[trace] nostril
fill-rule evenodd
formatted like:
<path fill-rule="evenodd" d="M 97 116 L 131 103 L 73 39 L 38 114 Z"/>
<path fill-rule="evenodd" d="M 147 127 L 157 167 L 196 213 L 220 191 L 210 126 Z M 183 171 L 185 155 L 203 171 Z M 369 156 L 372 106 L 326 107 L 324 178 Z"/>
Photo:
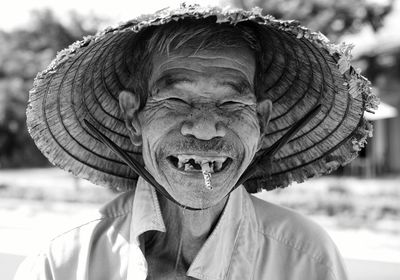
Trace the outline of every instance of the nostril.
<path fill-rule="evenodd" d="M 226 125 L 222 122 L 219 122 L 215 125 L 217 137 L 224 137 L 227 131 L 227 129 Z"/>
<path fill-rule="evenodd" d="M 192 135 L 193 123 L 188 121 L 186 121 L 182 124 L 181 131 L 182 135 Z"/>

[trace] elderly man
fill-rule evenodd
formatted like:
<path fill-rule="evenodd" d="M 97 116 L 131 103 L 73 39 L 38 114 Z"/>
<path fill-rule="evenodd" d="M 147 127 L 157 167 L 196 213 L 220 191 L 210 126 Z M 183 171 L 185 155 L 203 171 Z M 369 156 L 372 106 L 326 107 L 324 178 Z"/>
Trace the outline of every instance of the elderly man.
<path fill-rule="evenodd" d="M 43 252 L 25 261 L 17 275 L 20 279 L 305 279 L 346 279 L 344 267 L 337 249 L 323 230 L 301 215 L 258 199 L 248 194 L 264 189 L 270 190 L 328 172 L 352 159 L 364 143 L 370 128 L 363 118 L 363 113 L 376 105 L 365 79 L 352 69 L 344 52 L 327 42 L 321 35 L 312 33 L 294 22 L 279 21 L 260 15 L 258 11 L 223 12 L 218 9 L 203 9 L 199 7 L 182 7 L 174 11 L 165 11 L 145 19 L 135 20 L 77 43 L 59 55 L 49 68 L 37 77 L 28 108 L 28 127 L 38 146 L 53 163 L 79 176 L 124 192 L 102 209 L 99 218 L 56 237 Z"/>

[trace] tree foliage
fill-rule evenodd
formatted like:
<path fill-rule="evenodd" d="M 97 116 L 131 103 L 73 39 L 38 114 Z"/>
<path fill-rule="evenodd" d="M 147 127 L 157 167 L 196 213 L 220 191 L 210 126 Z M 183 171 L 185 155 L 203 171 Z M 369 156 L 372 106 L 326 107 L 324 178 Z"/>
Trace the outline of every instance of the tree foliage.
<path fill-rule="evenodd" d="M 36 166 L 48 163 L 37 149 L 27 132 L 25 111 L 27 103 L 29 90 L 32 86 L 33 80 L 37 73 L 46 68 L 58 51 L 65 48 L 70 44 L 84 36 L 95 33 L 96 25 L 102 20 L 95 17 L 82 17 L 75 13 L 70 15 L 68 24 L 63 23 L 49 10 L 35 11 L 31 23 L 27 29 L 20 29 L 9 32 L 0 31 L 0 168 L 5 168 L 27 166 Z"/>
<path fill-rule="evenodd" d="M 337 40 L 342 36 L 346 34 L 358 32 L 363 26 L 368 25 L 372 27 L 375 31 L 381 27 L 383 18 L 392 10 L 394 0 L 390 0 L 384 4 L 371 3 L 366 0 L 272 0 L 231 0 L 233 6 L 240 8 L 249 9 L 256 6 L 262 8 L 264 14 L 270 14 L 277 18 L 290 20 L 294 19 L 300 21 L 302 25 L 306 26 L 314 31 L 320 31 L 333 41 Z"/>

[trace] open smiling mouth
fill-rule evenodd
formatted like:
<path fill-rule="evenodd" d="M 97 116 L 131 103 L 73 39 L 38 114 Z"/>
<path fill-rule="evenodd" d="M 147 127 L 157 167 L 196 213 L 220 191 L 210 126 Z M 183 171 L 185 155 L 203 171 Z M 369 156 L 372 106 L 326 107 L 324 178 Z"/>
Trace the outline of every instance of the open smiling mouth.
<path fill-rule="evenodd" d="M 166 158 L 175 168 L 181 171 L 190 172 L 202 172 L 202 166 L 208 165 L 210 173 L 215 173 L 223 171 L 232 161 L 232 159 L 228 157 L 208 157 L 193 155 L 177 155 L 175 156 L 171 155 Z"/>

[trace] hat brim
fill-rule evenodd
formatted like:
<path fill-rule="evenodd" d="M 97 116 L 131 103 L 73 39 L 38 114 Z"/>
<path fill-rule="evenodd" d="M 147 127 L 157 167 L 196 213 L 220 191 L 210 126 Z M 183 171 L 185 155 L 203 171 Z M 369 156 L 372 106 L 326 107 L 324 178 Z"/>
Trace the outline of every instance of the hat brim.
<path fill-rule="evenodd" d="M 258 100 L 269 98 L 273 103 L 273 112 L 266 136 L 263 141 L 262 149 L 267 149 L 318 103 L 322 105 L 322 111 L 304 127 L 268 163 L 245 184 L 249 192 L 288 186 L 293 181 L 301 182 L 308 178 L 325 174 L 348 162 L 355 157 L 370 133 L 372 127 L 363 117 L 364 111 L 373 109 L 377 104 L 376 98 L 371 92 L 368 81 L 353 69 L 349 63 L 348 48 L 331 45 L 321 34 L 313 33 L 293 21 L 280 21 L 268 16 L 261 16 L 258 11 L 223 12 L 219 9 L 206 9 L 189 7 L 132 21 L 118 27 L 110 29 L 76 43 L 59 54 L 48 68 L 37 76 L 34 87 L 31 91 L 27 115 L 28 128 L 39 149 L 56 165 L 92 182 L 118 190 L 124 190 L 134 188 L 138 176 L 90 133 L 83 123 L 84 118 L 91 121 L 97 128 L 138 161 L 143 163 L 140 149 L 132 145 L 118 104 L 118 93 L 125 89 L 130 79 L 129 64 L 133 62 L 130 53 L 135 50 L 137 34 L 150 26 L 154 26 L 188 18 L 200 20 L 204 19 L 237 24 L 251 21 L 256 26 L 263 52 L 261 60 L 266 69 L 263 73 L 263 91 L 259 93 Z"/>

